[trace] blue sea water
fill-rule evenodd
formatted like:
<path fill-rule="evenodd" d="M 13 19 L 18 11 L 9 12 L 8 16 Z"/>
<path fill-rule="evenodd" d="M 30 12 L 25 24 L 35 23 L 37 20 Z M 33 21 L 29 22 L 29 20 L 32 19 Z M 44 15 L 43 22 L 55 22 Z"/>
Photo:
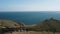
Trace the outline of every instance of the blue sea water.
<path fill-rule="evenodd" d="M 2 19 L 6 20 L 4 19 L 9 20 L 14 20 L 18 22 L 22 22 L 26 24 L 35 24 L 39 22 L 44 21 L 46 19 L 48 19 L 52 17 L 58 19 L 60 19 L 60 12 L 49 12 L 43 11 L 45 12 L 40 11 L 42 12 L 0 12 L 0 19 Z"/>

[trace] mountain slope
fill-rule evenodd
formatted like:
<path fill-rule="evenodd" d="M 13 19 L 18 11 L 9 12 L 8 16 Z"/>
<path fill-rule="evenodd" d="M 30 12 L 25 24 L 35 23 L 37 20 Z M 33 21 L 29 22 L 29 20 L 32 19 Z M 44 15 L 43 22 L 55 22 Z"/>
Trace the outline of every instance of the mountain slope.
<path fill-rule="evenodd" d="M 35 29 L 39 31 L 49 31 L 47 30 L 51 31 L 55 30 L 56 31 L 60 31 L 60 20 L 56 20 L 56 19 L 51 18 L 49 19 L 48 19 L 44 21 L 39 23 L 35 26 L 34 25 L 34 29 Z"/>
<path fill-rule="evenodd" d="M 12 28 L 10 27 L 21 27 L 19 26 L 24 24 L 20 23 L 19 23 L 15 21 L 9 20 L 0 20 L 0 26 L 8 27 Z"/>

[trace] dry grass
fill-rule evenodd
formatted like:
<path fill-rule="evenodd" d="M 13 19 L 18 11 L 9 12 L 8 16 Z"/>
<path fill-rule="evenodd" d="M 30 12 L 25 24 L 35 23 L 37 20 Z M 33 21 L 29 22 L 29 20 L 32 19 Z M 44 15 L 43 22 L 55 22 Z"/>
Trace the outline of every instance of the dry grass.
<path fill-rule="evenodd" d="M 31 31 L 27 32 L 12 32 L 12 34 L 55 34 L 52 32 L 38 32 Z M 54 33 L 56 34 L 60 34 L 60 33 Z M 7 33 L 5 34 L 9 34 L 11 33 Z"/>

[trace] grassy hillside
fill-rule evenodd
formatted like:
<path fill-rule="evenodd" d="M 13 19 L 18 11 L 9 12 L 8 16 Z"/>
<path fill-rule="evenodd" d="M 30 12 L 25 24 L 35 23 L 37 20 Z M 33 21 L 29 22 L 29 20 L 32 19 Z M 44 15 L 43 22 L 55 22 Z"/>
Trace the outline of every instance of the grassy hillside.
<path fill-rule="evenodd" d="M 55 20 L 57 19 L 49 18 L 51 19 L 47 19 L 42 22 L 38 23 L 36 26 L 35 25 L 33 29 L 37 30 L 38 31 L 53 31 L 60 32 L 60 20 Z"/>
<path fill-rule="evenodd" d="M 10 27 L 21 27 L 19 26 L 24 24 L 20 23 L 19 23 L 15 21 L 9 20 L 0 20 L 0 26 L 12 28 Z"/>
<path fill-rule="evenodd" d="M 47 19 L 43 21 L 38 23 L 38 24 L 29 25 L 25 25 L 26 29 L 29 31 L 51 31 L 56 32 L 60 32 L 60 20 L 55 19 L 51 18 L 49 19 Z M 19 23 L 15 21 L 7 20 L 0 20 L 0 28 L 3 27 L 9 27 L 10 28 L 15 27 L 13 28 L 17 27 L 21 27 L 19 26 L 22 25 L 24 26 L 24 24 L 23 23 Z"/>

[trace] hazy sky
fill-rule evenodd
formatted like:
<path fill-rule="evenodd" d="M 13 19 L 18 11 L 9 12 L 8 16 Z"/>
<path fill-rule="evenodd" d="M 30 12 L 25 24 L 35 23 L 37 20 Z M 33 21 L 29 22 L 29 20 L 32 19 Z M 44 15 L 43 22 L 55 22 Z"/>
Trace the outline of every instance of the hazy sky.
<path fill-rule="evenodd" d="M 0 0 L 0 11 L 60 11 L 60 0 Z"/>

